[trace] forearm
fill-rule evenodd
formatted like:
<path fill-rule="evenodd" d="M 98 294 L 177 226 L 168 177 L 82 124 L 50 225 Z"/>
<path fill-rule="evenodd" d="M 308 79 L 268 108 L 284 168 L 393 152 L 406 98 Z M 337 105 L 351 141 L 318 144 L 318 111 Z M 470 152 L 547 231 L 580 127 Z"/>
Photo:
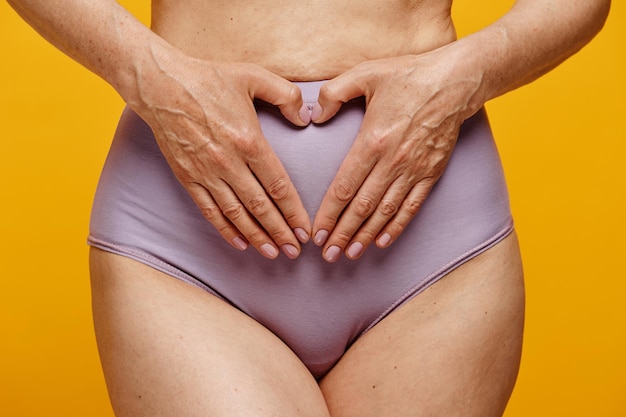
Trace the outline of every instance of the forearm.
<path fill-rule="evenodd" d="M 576 52 L 592 39 L 603 25 L 609 10 L 610 0 L 518 0 L 511 10 L 499 20 L 482 30 L 459 40 L 456 44 L 463 60 L 469 62 L 469 69 L 479 74 L 481 79 L 481 86 L 475 99 L 477 107 L 489 100 L 530 82 L 549 71 Z"/>
<path fill-rule="evenodd" d="M 9 4 L 36 30 L 45 38 L 59 49 L 78 62 L 101 77 L 115 88 L 125 100 L 134 100 L 137 95 L 137 76 L 139 70 L 148 68 L 152 61 L 152 50 L 159 47 L 168 48 L 168 44 L 152 32 L 115 1 L 111 0 L 99 0 L 95 1 L 75 0 L 52 1 L 44 0 L 8 0 Z"/>

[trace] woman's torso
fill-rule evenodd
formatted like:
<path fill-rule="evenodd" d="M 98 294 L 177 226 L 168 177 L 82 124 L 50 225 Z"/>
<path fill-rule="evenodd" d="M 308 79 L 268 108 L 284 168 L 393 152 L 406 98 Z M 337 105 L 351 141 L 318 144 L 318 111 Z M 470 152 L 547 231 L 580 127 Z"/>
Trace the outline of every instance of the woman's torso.
<path fill-rule="evenodd" d="M 299 81 L 329 79 L 366 60 L 424 52 L 453 41 L 456 36 L 450 16 L 451 0 L 404 0 L 383 1 L 367 0 L 264 1 L 152 0 L 152 29 L 169 42 L 191 55 L 200 58 L 222 61 L 248 62 L 258 64 L 290 80 Z"/>

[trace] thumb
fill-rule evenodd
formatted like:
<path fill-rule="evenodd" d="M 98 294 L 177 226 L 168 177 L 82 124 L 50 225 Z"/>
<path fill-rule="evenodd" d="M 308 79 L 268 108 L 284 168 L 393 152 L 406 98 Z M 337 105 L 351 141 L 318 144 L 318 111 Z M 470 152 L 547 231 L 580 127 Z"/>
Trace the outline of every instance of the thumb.
<path fill-rule="evenodd" d="M 250 88 L 251 94 L 253 98 L 258 98 L 278 107 L 285 118 L 297 126 L 307 126 L 310 122 L 310 113 L 308 108 L 303 101 L 300 89 L 297 85 L 283 78 L 268 71 L 257 73 Z"/>
<path fill-rule="evenodd" d="M 352 99 L 366 95 L 368 90 L 365 83 L 358 80 L 348 72 L 341 75 L 323 84 L 320 90 L 318 101 L 314 106 L 311 113 L 311 120 L 315 123 L 324 123 L 333 117 L 340 109 L 342 105 Z"/>

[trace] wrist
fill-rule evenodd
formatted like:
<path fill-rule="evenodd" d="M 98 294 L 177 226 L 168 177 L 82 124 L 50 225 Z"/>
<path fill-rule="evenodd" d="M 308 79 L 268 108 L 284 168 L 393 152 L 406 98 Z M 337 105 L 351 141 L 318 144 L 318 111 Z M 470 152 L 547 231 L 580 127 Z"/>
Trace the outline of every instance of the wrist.
<path fill-rule="evenodd" d="M 434 76 L 436 91 L 445 92 L 446 101 L 450 103 L 456 103 L 457 112 L 465 119 L 469 118 L 481 109 L 490 98 L 494 87 L 493 58 L 489 53 L 483 53 L 483 46 L 478 39 L 462 38 L 425 54 L 415 57 L 419 60 L 426 59 L 431 63 L 433 70 L 429 71 Z"/>
<path fill-rule="evenodd" d="M 506 92 L 508 85 L 508 71 L 512 70 L 513 64 L 509 55 L 507 34 L 504 29 L 493 27 L 487 32 L 481 31 L 455 41 L 448 46 L 454 63 L 455 70 L 474 80 L 477 84 L 476 91 L 470 101 L 469 105 L 473 112 L 478 111 L 488 101 Z"/>
<path fill-rule="evenodd" d="M 133 27 L 126 26 L 123 30 L 117 31 L 118 37 L 118 50 L 113 61 L 103 68 L 101 75 L 118 93 L 129 104 L 141 102 L 141 89 L 147 84 L 157 88 L 158 83 L 157 78 L 159 74 L 159 66 L 155 59 L 155 54 L 161 57 L 174 54 L 177 50 L 145 26 L 141 25 L 133 25 Z"/>

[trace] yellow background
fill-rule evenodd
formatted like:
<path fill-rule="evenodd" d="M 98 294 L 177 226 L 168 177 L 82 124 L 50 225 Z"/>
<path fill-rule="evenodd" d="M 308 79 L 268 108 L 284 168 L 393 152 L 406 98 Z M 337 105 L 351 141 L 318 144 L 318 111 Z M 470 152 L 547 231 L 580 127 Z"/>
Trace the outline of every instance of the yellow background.
<path fill-rule="evenodd" d="M 625 251 L 626 155 L 626 4 L 616 0 L 605 28 L 591 44 L 552 73 L 532 84 L 491 102 L 488 107 L 505 167 L 526 268 L 528 296 L 527 328 L 521 374 L 506 416 L 626 417 L 626 288 L 624 268 Z M 0 2 L 0 251 L 0 414 L 8 416 L 111 416 L 91 326 L 86 237 L 91 200 L 122 103 L 111 88 L 47 44 L 14 13 L 5 2 Z M 512 1 L 497 2 L 458 0 L 454 10 L 460 34 L 466 34 L 488 24 L 506 11 Z M 144 22 L 148 20 L 148 1 L 124 1 Z"/>

